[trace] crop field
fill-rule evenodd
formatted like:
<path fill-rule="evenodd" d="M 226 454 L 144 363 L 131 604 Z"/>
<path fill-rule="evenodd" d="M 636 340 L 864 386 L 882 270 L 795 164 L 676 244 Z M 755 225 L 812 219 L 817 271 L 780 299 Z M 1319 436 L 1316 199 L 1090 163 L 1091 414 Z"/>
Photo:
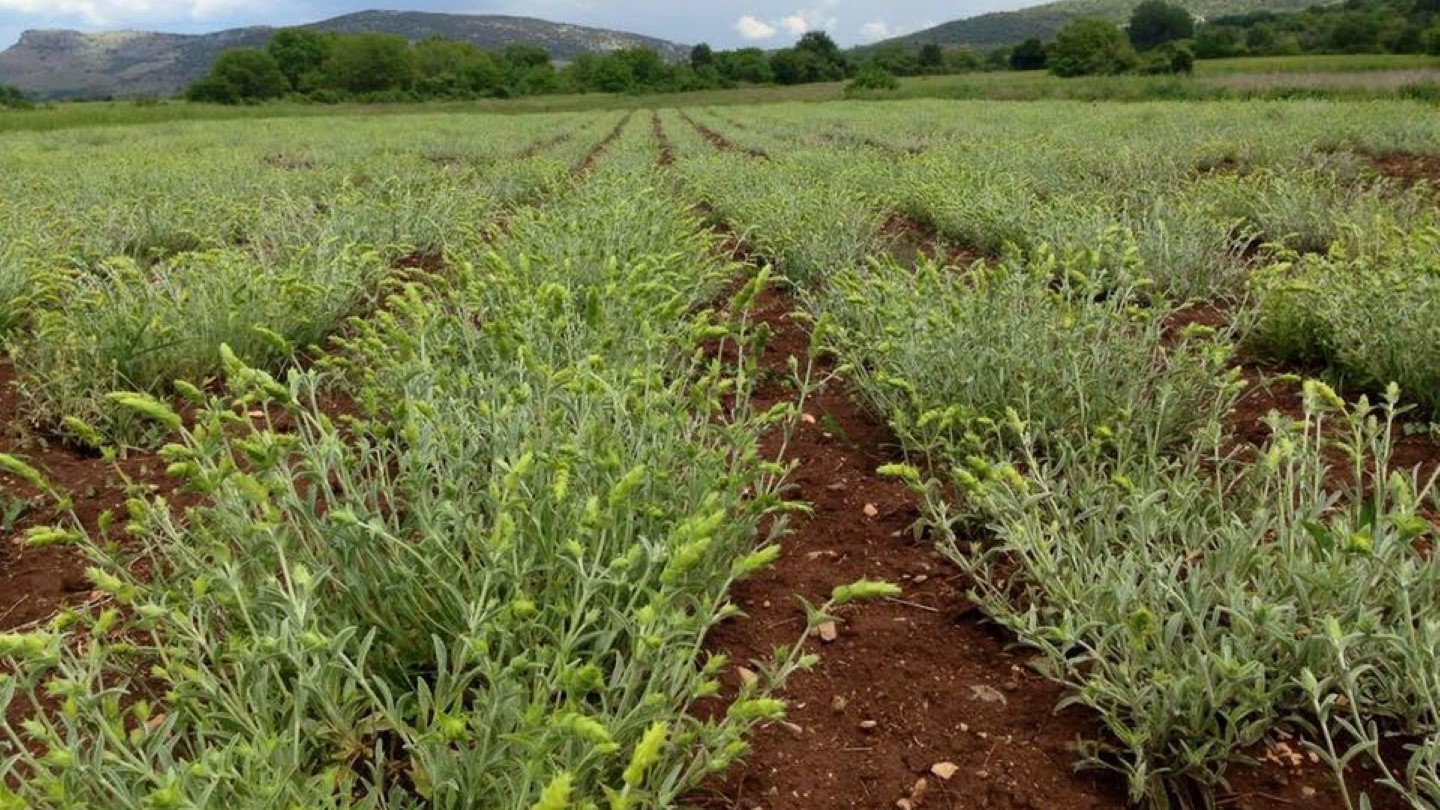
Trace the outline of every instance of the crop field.
<path fill-rule="evenodd" d="M 0 810 L 27 808 L 875 808 L 1440 808 L 1440 339 L 1440 115 L 1408 101 L 997 102 L 906 100 L 599 110 L 179 121 L 0 135 L 0 707 Z"/>

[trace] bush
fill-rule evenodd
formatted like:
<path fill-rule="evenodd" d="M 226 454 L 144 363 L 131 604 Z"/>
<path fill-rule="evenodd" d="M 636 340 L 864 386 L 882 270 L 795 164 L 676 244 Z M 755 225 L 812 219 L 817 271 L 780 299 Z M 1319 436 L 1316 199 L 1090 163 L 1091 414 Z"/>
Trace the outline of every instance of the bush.
<path fill-rule="evenodd" d="M 1276 264 L 1252 277 L 1262 316 L 1246 341 L 1261 355 L 1292 363 L 1324 364 L 1358 388 L 1377 392 L 1396 381 L 1409 398 L 1440 415 L 1440 347 L 1433 330 L 1440 321 L 1440 229 L 1432 228 L 1413 231 L 1396 226 L 1374 249 L 1354 250 L 1338 244 L 1329 255 L 1305 255 Z"/>
<path fill-rule="evenodd" d="M 1040 39 L 1032 37 L 1017 45 L 1010 55 L 1010 68 L 1019 71 L 1044 69 L 1048 62 L 1048 51 Z"/>
<path fill-rule="evenodd" d="M 1190 38 L 1194 35 L 1195 27 L 1194 20 L 1186 9 L 1158 0 L 1146 0 L 1133 10 L 1128 29 L 1128 36 L 1134 47 L 1140 50 L 1149 50 L 1171 42 Z"/>
<path fill-rule="evenodd" d="M 847 96 L 858 93 L 869 92 L 883 92 L 897 90 L 900 86 L 897 78 L 888 72 L 876 66 L 872 66 L 867 68 L 845 85 L 845 92 Z"/>
<path fill-rule="evenodd" d="M 191 85 L 187 92 L 188 100 L 226 104 L 236 104 L 254 102 L 277 98 L 285 94 L 291 86 L 273 57 L 262 51 L 251 49 L 233 49 L 224 51 L 219 55 L 207 76 Z"/>
<path fill-rule="evenodd" d="M 1138 61 L 1134 50 L 1125 36 L 1117 26 L 1106 20 L 1094 18 L 1083 18 L 1071 23 L 1058 33 L 1051 49 L 1049 63 L 1051 71 L 1057 76 L 1068 77 L 1088 75 L 1112 75 L 1122 73 L 1134 67 Z"/>
<path fill-rule="evenodd" d="M 23 109 L 33 108 L 33 102 L 19 89 L 9 85 L 0 84 L 0 108 Z"/>

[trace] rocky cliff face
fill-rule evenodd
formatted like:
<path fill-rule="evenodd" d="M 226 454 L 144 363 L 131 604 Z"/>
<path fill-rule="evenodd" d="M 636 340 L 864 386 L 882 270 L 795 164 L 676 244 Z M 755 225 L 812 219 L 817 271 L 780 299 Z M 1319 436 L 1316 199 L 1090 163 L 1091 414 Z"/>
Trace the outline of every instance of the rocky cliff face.
<path fill-rule="evenodd" d="M 25 31 L 16 45 L 0 53 L 0 84 L 12 84 L 34 97 L 44 99 L 161 96 L 176 94 L 207 71 L 220 50 L 236 47 L 264 47 L 276 28 L 250 27 L 197 35 L 139 32 L 84 33 L 60 30 Z M 436 35 L 468 41 L 485 48 L 500 48 L 519 41 L 544 46 L 556 60 L 567 60 L 586 52 L 603 52 L 624 47 L 649 46 L 668 58 L 681 58 L 689 51 L 677 44 L 635 34 L 517 17 L 378 11 L 365 11 L 304 26 L 322 31 L 391 33 L 417 40 Z"/>

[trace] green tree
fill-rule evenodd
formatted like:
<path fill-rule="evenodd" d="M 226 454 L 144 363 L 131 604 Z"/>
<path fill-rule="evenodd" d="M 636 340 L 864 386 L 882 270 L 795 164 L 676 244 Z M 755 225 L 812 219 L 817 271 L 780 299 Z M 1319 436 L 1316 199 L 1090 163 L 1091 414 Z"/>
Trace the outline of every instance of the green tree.
<path fill-rule="evenodd" d="M 504 61 L 513 68 L 524 71 L 549 65 L 552 61 L 548 52 L 542 47 L 527 43 L 513 43 L 504 47 L 503 54 Z"/>
<path fill-rule="evenodd" d="M 789 85 L 843 79 L 847 74 L 848 62 L 831 37 L 823 31 L 812 31 L 803 35 L 794 47 L 778 50 L 770 57 L 771 67 L 777 82 Z"/>
<path fill-rule="evenodd" d="M 963 48 L 952 48 L 945 51 L 944 62 L 944 71 L 950 73 L 958 73 L 980 69 L 981 61 L 979 56 L 973 49 Z"/>
<path fill-rule="evenodd" d="M 333 36 L 310 30 L 297 28 L 286 28 L 276 32 L 267 45 L 265 50 L 274 60 L 294 91 L 303 91 L 310 89 L 307 84 L 316 81 L 329 51 Z"/>
<path fill-rule="evenodd" d="M 825 31 L 810 31 L 803 35 L 794 47 L 795 50 L 813 55 L 816 77 L 808 81 L 829 81 L 844 78 L 848 70 L 848 60 L 831 37 Z"/>
<path fill-rule="evenodd" d="M 721 76 L 730 81 L 740 83 L 767 84 L 776 81 L 769 56 L 761 49 L 753 47 L 721 52 L 716 56 L 716 65 Z"/>
<path fill-rule="evenodd" d="M 1425 49 L 1428 54 L 1440 56 L 1440 19 L 1437 19 L 1427 30 L 1424 36 Z"/>
<path fill-rule="evenodd" d="M 1170 73 L 1189 75 L 1193 74 L 1195 58 L 1193 51 L 1189 48 L 1182 45 L 1175 48 L 1173 53 L 1170 58 Z"/>
<path fill-rule="evenodd" d="M 1044 69 L 1047 65 L 1048 59 L 1047 49 L 1040 39 L 1032 37 L 1017 45 L 1010 55 L 1010 67 L 1014 70 L 1020 71 Z"/>
<path fill-rule="evenodd" d="M 1331 31 L 1330 42 L 1332 48 L 1345 53 L 1369 53 L 1379 51 L 1382 23 L 1375 15 L 1365 11 L 1348 11 L 1340 15 Z"/>
<path fill-rule="evenodd" d="M 424 96 L 464 97 L 489 94 L 504 81 L 504 73 L 494 56 L 467 42 L 435 36 L 414 44 L 411 54 L 416 89 Z"/>
<path fill-rule="evenodd" d="M 1207 25 L 1200 27 L 1195 40 L 1195 53 L 1198 58 L 1203 59 L 1229 58 L 1243 54 L 1245 50 L 1242 43 L 1243 34 L 1241 29 L 1226 25 Z"/>
<path fill-rule="evenodd" d="M 1274 52 L 1279 38 L 1277 29 L 1272 24 L 1258 24 L 1248 30 L 1245 37 L 1247 49 L 1252 53 L 1261 54 L 1269 54 Z"/>
<path fill-rule="evenodd" d="M 794 85 L 814 81 L 812 77 L 818 73 L 813 54 L 793 48 L 786 48 L 774 52 L 770 58 L 770 65 L 776 81 L 784 85 Z"/>
<path fill-rule="evenodd" d="M 1125 35 L 1117 26 L 1107 20 L 1096 18 L 1081 18 L 1069 24 L 1058 33 L 1049 53 L 1049 68 L 1055 75 L 1066 77 L 1089 75 L 1112 75 L 1127 71 L 1136 65 L 1136 55 Z"/>
<path fill-rule="evenodd" d="M 465 62 L 461 69 L 461 73 L 467 88 L 475 95 L 494 95 L 501 91 L 505 84 L 506 75 L 504 67 L 499 58 L 490 52 L 477 50 L 476 54 Z"/>
<path fill-rule="evenodd" d="M 208 75 L 192 84 L 186 93 L 189 100 L 226 104 L 236 104 L 262 101 L 280 97 L 289 90 L 289 82 L 274 59 L 264 51 L 253 49 L 229 49 L 221 52 L 214 62 Z"/>
<path fill-rule="evenodd" d="M 544 48 L 529 43 L 511 43 L 502 52 L 507 74 L 506 86 L 513 95 L 535 95 L 556 91 L 560 86 L 559 75 L 555 69 L 549 54 Z"/>
<path fill-rule="evenodd" d="M 713 50 L 709 44 L 701 42 L 693 47 L 690 54 L 690 66 L 697 71 L 709 66 L 713 66 L 716 58 Z"/>
<path fill-rule="evenodd" d="M 409 44 L 404 37 L 375 33 L 359 33 L 337 37 L 323 68 L 329 87 L 345 93 L 362 94 L 401 90 L 409 86 L 413 76 L 413 68 Z"/>
<path fill-rule="evenodd" d="M 1132 13 L 1128 29 L 1129 40 L 1138 50 L 1149 50 L 1174 41 L 1193 38 L 1195 31 L 1194 19 L 1186 9 L 1160 0 L 1146 0 L 1136 7 Z"/>
<path fill-rule="evenodd" d="M 10 85 L 0 84 L 0 108 L 19 109 L 31 109 L 35 106 L 33 101 L 27 97 L 25 93 L 18 88 Z"/>
<path fill-rule="evenodd" d="M 942 72 L 945 68 L 945 52 L 941 45 L 935 42 L 930 42 L 922 45 L 917 55 L 917 59 L 920 69 L 926 73 L 935 73 Z"/>
<path fill-rule="evenodd" d="M 880 46 L 870 54 L 867 67 L 872 66 L 878 69 L 882 72 L 894 75 L 914 75 L 920 71 L 920 64 L 917 52 L 898 44 Z"/>

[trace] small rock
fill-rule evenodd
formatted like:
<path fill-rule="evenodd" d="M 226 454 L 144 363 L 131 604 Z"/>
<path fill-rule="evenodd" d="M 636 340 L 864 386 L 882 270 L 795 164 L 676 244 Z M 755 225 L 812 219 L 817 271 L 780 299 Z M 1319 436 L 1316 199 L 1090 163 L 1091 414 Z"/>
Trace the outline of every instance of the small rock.
<path fill-rule="evenodd" d="M 832 710 L 838 713 L 842 712 L 848 707 L 848 701 L 843 696 L 837 695 L 833 698 L 831 705 Z"/>
<path fill-rule="evenodd" d="M 863 508 L 863 512 L 867 517 L 874 518 L 878 516 L 879 512 L 878 508 L 873 503 L 866 503 Z"/>
<path fill-rule="evenodd" d="M 787 731 L 798 738 L 804 735 L 804 729 L 800 725 L 787 721 L 781 721 L 780 725 Z"/>
<path fill-rule="evenodd" d="M 818 421 L 816 419 L 812 414 L 805 413 L 800 416 L 800 421 L 807 424 L 814 424 Z"/>
<path fill-rule="evenodd" d="M 914 810 L 914 804 L 909 799 L 903 798 L 896 801 L 895 806 L 901 810 Z"/>
<path fill-rule="evenodd" d="M 878 727 L 878 722 L 873 720 L 864 720 L 859 723 L 859 729 L 866 731 L 872 731 Z"/>
<path fill-rule="evenodd" d="M 827 621 L 820 624 L 816 629 L 817 634 L 823 642 L 828 643 L 834 642 L 838 637 L 838 629 L 834 621 Z"/>
<path fill-rule="evenodd" d="M 909 798 L 912 803 L 917 806 L 923 804 L 928 794 L 930 788 L 928 780 L 922 777 L 918 779 L 912 787 L 910 793 Z"/>
<path fill-rule="evenodd" d="M 922 583 L 928 580 L 928 575 L 921 574 L 914 577 L 913 580 L 916 584 Z"/>
<path fill-rule="evenodd" d="M 1307 786 L 1301 788 L 1301 794 L 1304 798 L 1309 799 L 1316 797 L 1317 792 L 1314 788 Z"/>
<path fill-rule="evenodd" d="M 960 768 L 955 764 L 949 761 L 936 763 L 929 769 L 931 773 L 942 780 L 951 780 Z"/>
<path fill-rule="evenodd" d="M 970 687 L 972 698 L 978 700 L 988 703 L 998 703 L 1003 705 L 1008 703 L 1008 700 L 1004 694 L 994 688 L 987 685 L 977 684 Z"/>
<path fill-rule="evenodd" d="M 748 686 L 754 686 L 758 681 L 758 675 L 750 669 L 743 667 L 737 667 L 737 673 L 743 685 Z"/>
<path fill-rule="evenodd" d="M 962 733 L 968 733 L 970 729 L 967 723 L 959 723 L 959 728 Z"/>

